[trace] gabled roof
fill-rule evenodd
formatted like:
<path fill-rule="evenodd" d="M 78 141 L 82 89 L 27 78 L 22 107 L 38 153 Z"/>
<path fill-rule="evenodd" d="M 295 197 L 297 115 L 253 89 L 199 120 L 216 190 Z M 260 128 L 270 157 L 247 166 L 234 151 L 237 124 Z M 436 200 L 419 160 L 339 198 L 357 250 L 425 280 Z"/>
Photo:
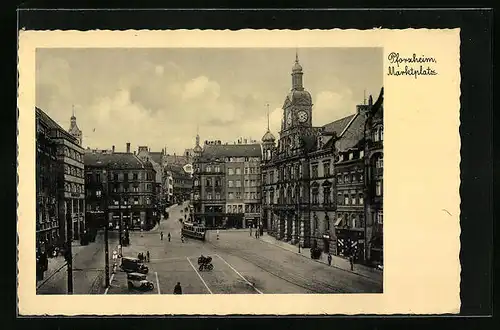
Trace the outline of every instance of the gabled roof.
<path fill-rule="evenodd" d="M 159 164 L 161 164 L 163 155 L 162 152 L 149 152 L 149 155 L 151 159 L 155 162 Z"/>
<path fill-rule="evenodd" d="M 349 149 L 358 147 L 362 143 L 364 139 L 364 127 L 366 119 L 366 114 L 358 114 L 347 128 L 341 137 L 337 140 L 336 145 L 337 149 L 341 152 L 346 151 Z"/>
<path fill-rule="evenodd" d="M 70 134 L 56 122 L 42 110 L 40 108 L 36 107 L 35 106 L 36 117 L 37 117 L 48 126 L 47 127 L 53 130 L 57 130 L 64 134 L 64 137 L 69 140 L 76 144 L 78 144 L 78 140 L 73 136 Z"/>
<path fill-rule="evenodd" d="M 336 132 L 337 136 L 340 136 L 341 134 L 356 115 L 357 114 L 353 114 L 337 120 L 323 126 L 324 132 L 329 133 Z"/>
<path fill-rule="evenodd" d="M 203 158 L 208 159 L 218 158 L 233 157 L 261 157 L 261 148 L 260 144 L 223 144 L 219 145 L 205 145 L 202 155 Z"/>
<path fill-rule="evenodd" d="M 84 155 L 84 165 L 91 167 L 104 167 L 124 169 L 136 169 L 151 168 L 152 164 L 149 162 L 143 162 L 135 155 L 131 153 L 125 153 L 117 152 L 108 154 L 100 153 L 86 152 Z"/>

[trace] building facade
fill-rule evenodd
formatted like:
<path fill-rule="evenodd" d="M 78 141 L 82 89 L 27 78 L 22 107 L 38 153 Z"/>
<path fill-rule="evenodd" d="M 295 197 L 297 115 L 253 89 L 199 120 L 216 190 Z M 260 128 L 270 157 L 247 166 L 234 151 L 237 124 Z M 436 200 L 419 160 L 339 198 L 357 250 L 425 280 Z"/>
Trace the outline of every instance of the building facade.
<path fill-rule="evenodd" d="M 263 224 L 270 235 L 293 244 L 300 244 L 304 247 L 318 247 L 324 252 L 345 257 L 353 256 L 358 260 L 381 263 L 383 259 L 383 201 L 383 88 L 375 104 L 370 96 L 368 104 L 358 105 L 355 113 L 320 127 L 312 127 L 312 99 L 302 84 L 302 68 L 297 57 L 292 70 L 292 88 L 283 105 L 283 114 L 278 143 L 268 128 L 262 139 L 262 212 Z"/>
<path fill-rule="evenodd" d="M 45 132 L 50 132 L 51 148 L 55 148 L 56 161 L 55 168 L 55 178 L 50 179 L 57 189 L 57 203 L 58 239 L 58 245 L 63 245 L 67 240 L 69 234 L 73 239 L 77 240 L 86 231 L 85 218 L 85 199 L 84 170 L 83 157 L 84 151 L 80 144 L 81 142 L 81 130 L 80 133 L 80 140 L 65 130 L 52 119 L 41 109 L 35 108 L 38 123 L 43 123 L 41 126 L 45 127 Z M 76 125 L 76 119 L 73 114 L 71 118 L 72 124 Z M 68 215 L 71 219 L 68 227 L 67 220 Z M 49 208 L 56 204 L 50 202 Z M 55 226 L 51 225 L 52 231 Z"/>
<path fill-rule="evenodd" d="M 37 108 L 36 115 L 36 191 L 37 196 L 36 209 L 36 244 L 37 250 L 42 252 L 49 251 L 59 245 L 60 240 L 58 205 L 59 198 L 57 187 L 57 172 L 58 168 L 57 155 L 57 144 L 51 139 L 52 129 L 51 124 L 43 113 Z"/>
<path fill-rule="evenodd" d="M 107 225 L 113 229 L 119 229 L 121 224 L 122 228 L 150 230 L 155 225 L 158 219 L 155 206 L 155 191 L 156 173 L 150 161 L 141 159 L 135 154 L 130 152 L 130 143 L 127 143 L 127 152 L 105 152 L 89 151 L 85 153 L 86 181 L 90 184 L 87 193 L 88 202 L 87 213 L 95 213 L 104 207 L 104 217 L 107 221 Z"/>
<path fill-rule="evenodd" d="M 245 228 L 250 225 L 254 226 L 260 223 L 260 177 L 261 145 L 253 143 L 248 145 L 241 141 L 237 144 L 223 144 L 219 141 L 206 141 L 202 149 L 195 147 L 196 154 L 193 166 L 194 170 L 193 179 L 193 197 L 194 217 L 195 221 L 202 223 L 208 227 Z"/>

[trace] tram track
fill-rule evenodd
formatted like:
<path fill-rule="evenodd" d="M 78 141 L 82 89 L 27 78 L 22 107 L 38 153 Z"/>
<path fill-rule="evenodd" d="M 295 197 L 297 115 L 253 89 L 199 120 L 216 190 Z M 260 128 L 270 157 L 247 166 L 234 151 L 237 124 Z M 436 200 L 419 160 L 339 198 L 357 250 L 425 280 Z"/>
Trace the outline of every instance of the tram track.
<path fill-rule="evenodd" d="M 289 270 L 274 261 L 260 255 L 248 252 L 240 249 L 236 249 L 220 245 L 216 245 L 210 242 L 206 242 L 209 244 L 215 249 L 242 259 L 251 264 L 276 277 L 298 287 L 305 289 L 314 293 L 350 293 L 353 291 L 333 286 L 330 284 L 317 279 L 311 279 Z"/>

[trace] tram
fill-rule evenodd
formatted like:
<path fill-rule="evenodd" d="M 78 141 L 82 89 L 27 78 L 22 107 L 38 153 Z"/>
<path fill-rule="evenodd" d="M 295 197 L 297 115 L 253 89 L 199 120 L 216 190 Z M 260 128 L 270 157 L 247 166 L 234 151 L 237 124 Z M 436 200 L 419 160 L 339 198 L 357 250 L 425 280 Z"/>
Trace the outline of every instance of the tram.
<path fill-rule="evenodd" d="M 196 224 L 189 222 L 184 222 L 182 228 L 181 232 L 183 236 L 189 237 L 202 240 L 204 241 L 205 239 L 206 230 L 204 226 L 202 225 Z"/>

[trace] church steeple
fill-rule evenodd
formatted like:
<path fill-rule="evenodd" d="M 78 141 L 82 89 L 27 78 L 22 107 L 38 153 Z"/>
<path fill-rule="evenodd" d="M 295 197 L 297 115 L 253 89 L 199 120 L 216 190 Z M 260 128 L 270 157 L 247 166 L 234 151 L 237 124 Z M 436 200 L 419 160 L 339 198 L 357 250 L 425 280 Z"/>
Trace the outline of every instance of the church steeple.
<path fill-rule="evenodd" d="M 197 123 L 196 145 L 193 150 L 193 151 L 196 157 L 200 155 L 202 151 L 202 147 L 200 145 L 199 125 Z"/>
<path fill-rule="evenodd" d="M 82 145 L 82 131 L 78 128 L 76 120 L 75 112 L 75 108 L 73 104 L 72 107 L 72 115 L 70 119 L 70 127 L 68 131 L 70 134 L 78 140 L 79 145 Z"/>

